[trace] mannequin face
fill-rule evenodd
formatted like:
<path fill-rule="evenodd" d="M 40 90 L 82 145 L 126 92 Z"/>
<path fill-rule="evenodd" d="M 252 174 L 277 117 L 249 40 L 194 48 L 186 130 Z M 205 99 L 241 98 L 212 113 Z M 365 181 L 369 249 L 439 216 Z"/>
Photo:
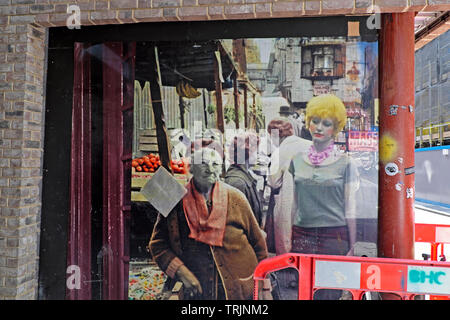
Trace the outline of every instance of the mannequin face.
<path fill-rule="evenodd" d="M 334 122 L 332 118 L 321 118 L 317 116 L 312 118 L 309 125 L 309 129 L 314 143 L 326 144 L 327 143 L 334 139 L 335 126 Z"/>

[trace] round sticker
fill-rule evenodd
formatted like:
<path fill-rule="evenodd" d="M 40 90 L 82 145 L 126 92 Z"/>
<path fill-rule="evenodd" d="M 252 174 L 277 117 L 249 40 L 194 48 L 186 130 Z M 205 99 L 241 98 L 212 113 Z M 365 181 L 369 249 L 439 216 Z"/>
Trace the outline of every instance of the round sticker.
<path fill-rule="evenodd" d="M 392 176 L 396 175 L 399 171 L 397 164 L 393 163 L 387 163 L 385 167 L 385 171 L 387 175 Z"/>

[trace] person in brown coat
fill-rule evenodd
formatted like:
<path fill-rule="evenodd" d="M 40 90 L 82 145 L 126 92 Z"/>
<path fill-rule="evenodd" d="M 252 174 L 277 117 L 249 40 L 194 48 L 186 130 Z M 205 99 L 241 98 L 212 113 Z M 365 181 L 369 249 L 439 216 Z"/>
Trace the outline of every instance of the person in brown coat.
<path fill-rule="evenodd" d="M 214 150 L 207 148 L 203 148 L 194 152 L 191 158 L 190 171 L 193 176 L 187 185 L 188 192 L 169 214 L 166 218 L 159 214 L 149 245 L 152 255 L 159 267 L 170 277 L 182 281 L 184 288 L 184 299 L 228 299 L 232 300 L 243 299 L 252 299 L 253 289 L 253 273 L 258 263 L 268 256 L 265 240 L 246 198 L 239 190 L 218 180 L 222 169 L 222 157 Z"/>

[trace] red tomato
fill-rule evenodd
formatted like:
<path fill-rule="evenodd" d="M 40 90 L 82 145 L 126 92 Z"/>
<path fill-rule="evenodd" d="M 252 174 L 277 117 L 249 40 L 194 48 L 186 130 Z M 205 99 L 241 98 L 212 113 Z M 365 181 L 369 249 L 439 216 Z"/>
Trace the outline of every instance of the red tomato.
<path fill-rule="evenodd" d="M 140 165 L 139 164 L 138 161 L 134 160 L 132 162 L 132 167 L 136 167 Z"/>
<path fill-rule="evenodd" d="M 136 169 L 136 171 L 141 172 L 143 170 L 141 166 L 137 166 Z"/>

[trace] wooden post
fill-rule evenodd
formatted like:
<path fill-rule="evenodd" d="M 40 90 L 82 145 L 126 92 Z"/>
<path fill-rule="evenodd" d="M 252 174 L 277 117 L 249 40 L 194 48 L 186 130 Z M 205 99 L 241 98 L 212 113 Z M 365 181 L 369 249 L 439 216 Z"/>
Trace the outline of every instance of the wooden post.
<path fill-rule="evenodd" d="M 233 93 L 234 99 L 235 117 L 235 121 L 236 129 L 239 129 L 239 94 L 238 87 L 237 82 L 238 84 L 237 77 L 237 72 L 234 72 L 233 75 Z"/>
<path fill-rule="evenodd" d="M 150 90 L 151 100 L 155 123 L 157 136 L 158 148 L 161 164 L 165 168 L 172 173 L 171 165 L 171 158 L 170 149 L 171 151 L 170 140 L 168 139 L 162 103 L 162 91 L 161 93 L 162 86 L 158 55 L 158 50 L 155 45 L 149 52 L 149 59 L 154 65 L 149 74 Z"/>
<path fill-rule="evenodd" d="M 206 98 L 206 94 L 209 92 L 205 89 L 203 89 L 202 92 L 203 103 L 203 107 L 205 122 L 205 128 L 208 128 L 208 116 L 207 109 Z"/>
<path fill-rule="evenodd" d="M 244 128 L 247 129 L 248 127 L 248 110 L 247 95 L 247 91 L 248 89 L 246 84 L 244 87 Z"/>
<path fill-rule="evenodd" d="M 219 65 L 216 57 L 214 55 L 214 78 L 215 82 L 216 104 L 216 114 L 217 120 L 216 118 L 217 129 L 222 133 L 224 133 L 224 119 L 223 112 L 222 91 L 222 85 L 219 74 Z"/>
<path fill-rule="evenodd" d="M 257 94 L 253 93 L 252 100 L 252 104 L 253 114 L 251 118 L 254 119 L 254 123 L 255 129 L 257 129 L 258 132 L 259 130 L 259 128 L 257 128 L 256 117 L 256 95 Z"/>
<path fill-rule="evenodd" d="M 185 110 L 184 106 L 183 97 L 179 96 L 179 104 L 180 116 L 180 120 L 181 128 L 184 129 L 185 129 L 185 120 L 184 116 L 185 114 Z"/>

